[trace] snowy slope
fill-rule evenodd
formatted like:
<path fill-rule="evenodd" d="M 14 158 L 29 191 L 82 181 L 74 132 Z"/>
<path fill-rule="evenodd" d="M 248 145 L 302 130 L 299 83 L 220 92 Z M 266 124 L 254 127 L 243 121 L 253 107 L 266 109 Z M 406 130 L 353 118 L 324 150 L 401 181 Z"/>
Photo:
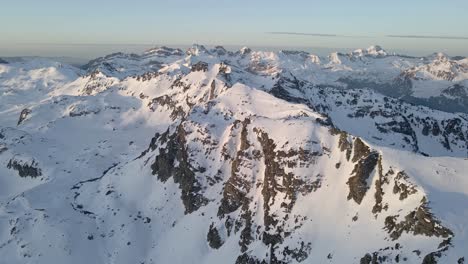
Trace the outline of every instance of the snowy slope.
<path fill-rule="evenodd" d="M 45 60 L 38 60 L 0 64 L 0 240 L 1 263 L 458 263 L 463 263 L 468 251 L 468 234 L 465 220 L 468 214 L 468 116 L 463 113 L 451 113 L 405 102 L 421 92 L 420 98 L 429 98 L 424 91 L 414 90 L 417 82 L 436 83 L 443 80 L 450 87 L 451 99 L 460 100 L 466 73 L 466 61 L 437 56 L 421 59 L 389 54 L 378 46 L 323 58 L 303 52 L 282 52 L 252 51 L 246 47 L 235 53 L 218 46 L 209 50 L 199 44 L 186 51 L 164 47 L 152 49 L 142 54 L 114 54 L 93 60 L 81 69 Z M 391 82 L 405 75 L 411 82 L 411 97 L 392 98 L 378 89 L 356 85 Z M 456 77 L 445 78 L 447 70 Z"/>

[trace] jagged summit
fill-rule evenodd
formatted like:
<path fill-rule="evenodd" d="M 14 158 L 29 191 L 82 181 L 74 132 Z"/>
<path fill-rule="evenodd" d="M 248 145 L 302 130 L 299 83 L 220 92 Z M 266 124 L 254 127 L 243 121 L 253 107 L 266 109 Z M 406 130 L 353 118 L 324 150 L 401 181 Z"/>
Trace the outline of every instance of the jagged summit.
<path fill-rule="evenodd" d="M 351 54 L 354 56 L 362 57 L 363 56 L 371 56 L 381 58 L 381 57 L 385 57 L 389 54 L 380 46 L 378 45 L 375 45 L 371 46 L 366 49 L 358 49 L 352 52 Z"/>
<path fill-rule="evenodd" d="M 422 58 L 424 60 L 428 62 L 429 63 L 446 63 L 450 61 L 454 61 L 456 60 L 452 60 L 446 53 L 442 52 L 436 52 Z"/>
<path fill-rule="evenodd" d="M 239 51 L 241 55 L 245 55 L 250 53 L 253 51 L 249 48 L 244 46 L 245 47 L 242 47 Z"/>
<path fill-rule="evenodd" d="M 160 46 L 162 47 L 157 47 L 146 50 L 143 54 L 146 55 L 154 55 L 163 57 L 166 56 L 171 56 L 176 55 L 174 56 L 179 56 L 183 55 L 183 51 L 181 49 L 175 48 L 171 48 L 164 46 Z"/>
<path fill-rule="evenodd" d="M 304 58 L 309 56 L 310 55 L 309 53 L 304 51 L 290 50 L 280 50 L 279 53 L 281 54 L 285 54 L 283 55 L 289 56 L 289 55 L 302 57 Z"/>
<path fill-rule="evenodd" d="M 203 54 L 207 54 L 211 53 L 205 48 L 205 46 L 198 44 L 193 44 L 192 47 L 188 48 L 186 52 L 186 55 L 191 56 L 199 56 Z"/>
<path fill-rule="evenodd" d="M 328 54 L 328 59 L 330 63 L 339 65 L 342 64 L 342 59 L 340 58 L 344 56 L 344 54 L 343 53 L 335 52 Z"/>
<path fill-rule="evenodd" d="M 367 53 L 369 54 L 381 56 L 386 56 L 388 54 L 382 47 L 378 45 L 373 45 L 375 46 L 371 46 L 367 49 Z"/>
<path fill-rule="evenodd" d="M 122 79 L 135 75 L 142 75 L 151 70 L 155 72 L 162 71 L 166 72 L 176 69 L 187 67 L 199 62 L 214 63 L 221 61 L 228 64 L 237 65 L 240 69 L 247 68 L 254 73 L 275 77 L 282 72 L 292 71 L 297 78 L 318 86 L 328 85 L 372 89 L 389 96 L 400 98 L 409 102 L 432 107 L 449 112 L 467 112 L 468 98 L 461 96 L 447 96 L 444 91 L 456 84 L 467 87 L 466 81 L 468 77 L 468 59 L 458 58 L 454 59 L 441 54 L 421 58 L 402 55 L 390 55 L 380 46 L 372 46 L 366 49 L 359 49 L 349 53 L 333 52 L 326 59 L 306 52 L 296 51 L 254 51 L 245 47 L 236 52 L 227 51 L 223 46 L 217 46 L 209 50 L 202 45 L 194 44 L 185 54 L 182 50 L 165 47 L 158 47 L 147 51 L 140 55 L 132 54 L 117 53 L 93 60 L 83 67 L 88 73 L 101 72 L 106 76 Z M 191 65 L 178 65 L 173 63 L 182 58 Z"/>
<path fill-rule="evenodd" d="M 218 56 L 223 56 L 228 54 L 229 52 L 222 46 L 215 46 L 214 48 L 210 50 L 210 53 L 215 54 Z"/>

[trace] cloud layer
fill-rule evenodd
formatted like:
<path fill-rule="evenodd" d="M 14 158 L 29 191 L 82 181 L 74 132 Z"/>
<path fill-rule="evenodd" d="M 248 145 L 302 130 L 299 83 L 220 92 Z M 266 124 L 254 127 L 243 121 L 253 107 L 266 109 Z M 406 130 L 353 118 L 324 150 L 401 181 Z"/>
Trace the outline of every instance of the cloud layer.
<path fill-rule="evenodd" d="M 268 34 L 281 35 L 293 35 L 306 36 L 310 36 L 327 37 L 342 37 L 342 35 L 330 34 L 313 33 L 309 33 L 291 32 L 267 32 Z"/>
<path fill-rule="evenodd" d="M 405 38 L 424 39 L 443 39 L 460 40 L 468 40 L 468 37 L 458 36 L 437 36 L 419 35 L 387 35 L 387 37 L 396 38 Z"/>
<path fill-rule="evenodd" d="M 435 39 L 456 40 L 468 40 L 468 36 L 447 36 L 427 35 L 387 35 L 384 37 L 395 38 L 400 38 L 423 39 Z M 341 35 L 335 34 L 313 33 L 291 32 L 267 32 L 267 34 L 280 35 L 289 35 L 304 36 L 327 37 L 339 37 L 356 38 L 375 37 L 379 37 L 377 36 L 357 36 Z"/>

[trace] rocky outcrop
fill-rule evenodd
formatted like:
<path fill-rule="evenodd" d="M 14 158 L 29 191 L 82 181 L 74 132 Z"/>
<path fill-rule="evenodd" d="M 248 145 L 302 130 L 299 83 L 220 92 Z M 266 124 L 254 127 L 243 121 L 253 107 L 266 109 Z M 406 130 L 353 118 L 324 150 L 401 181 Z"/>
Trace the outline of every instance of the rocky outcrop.
<path fill-rule="evenodd" d="M 74 117 L 85 116 L 95 114 L 93 115 L 100 113 L 101 111 L 101 109 L 96 109 L 84 107 L 80 105 L 76 105 L 70 108 L 69 115 L 70 117 Z"/>
<path fill-rule="evenodd" d="M 35 178 L 41 176 L 42 176 L 42 171 L 39 167 L 39 166 L 38 162 L 33 159 L 32 161 L 26 161 L 18 160 L 14 158 L 13 158 L 11 159 L 10 159 L 7 165 L 7 169 L 12 169 L 17 171 L 19 176 L 22 177 L 28 177 Z"/>
<path fill-rule="evenodd" d="M 224 242 L 221 238 L 218 230 L 215 226 L 214 228 L 214 224 L 212 223 L 209 228 L 209 230 L 207 236 L 207 240 L 210 247 L 214 249 L 218 249 L 222 246 Z"/>
<path fill-rule="evenodd" d="M 174 120 L 179 119 L 177 118 L 182 118 L 185 116 L 185 112 L 182 106 L 178 104 L 179 102 L 174 101 L 171 96 L 167 95 L 165 95 L 158 97 L 154 98 L 148 103 L 148 107 L 153 111 L 155 111 L 156 110 L 158 106 L 168 107 L 171 111 L 170 117 Z"/>
<path fill-rule="evenodd" d="M 247 255 L 249 254 L 243 253 L 245 254 L 240 255 L 236 260 L 235 264 L 266 264 L 269 263 L 265 260 L 260 260 L 254 257 Z"/>
<path fill-rule="evenodd" d="M 349 162 L 351 156 L 352 150 L 353 148 L 351 143 L 349 142 L 348 137 L 349 137 L 347 133 L 343 131 L 339 131 L 339 147 L 342 152 L 345 151 L 346 151 L 346 158 Z"/>
<path fill-rule="evenodd" d="M 383 205 L 383 198 L 384 194 L 383 185 L 389 183 L 389 174 L 393 174 L 391 170 L 384 175 L 383 176 L 382 160 L 382 156 L 379 156 L 378 164 L 377 165 L 377 169 L 378 177 L 375 182 L 375 192 L 374 196 L 375 200 L 375 203 L 372 209 L 372 213 L 375 214 L 381 213 L 384 208 L 384 210 L 388 209 L 388 204 Z"/>
<path fill-rule="evenodd" d="M 17 126 L 18 126 L 23 123 L 23 122 L 28 116 L 32 111 L 31 109 L 26 108 L 21 111 L 17 124 Z"/>
<path fill-rule="evenodd" d="M 453 236 L 453 232 L 449 229 L 443 226 L 434 216 L 430 211 L 427 202 L 424 197 L 420 206 L 415 209 L 405 216 L 403 221 L 398 222 L 397 220 L 398 216 L 388 216 L 385 220 L 385 227 L 390 236 L 391 239 L 396 240 L 401 236 L 403 232 L 407 233 L 411 233 L 415 235 L 436 236 L 436 237 L 449 238 Z"/>
<path fill-rule="evenodd" d="M 348 182 L 349 188 L 348 200 L 352 199 L 358 204 L 360 204 L 366 193 L 369 188 L 369 184 L 368 181 L 370 177 L 372 172 L 375 170 L 377 163 L 379 159 L 379 154 L 376 152 L 371 152 L 371 153 L 359 160 L 355 166 L 351 174 L 353 176 L 349 178 Z"/>
<path fill-rule="evenodd" d="M 406 199 L 409 196 L 413 194 L 417 193 L 416 185 L 409 183 L 409 176 L 403 171 L 398 173 L 394 179 L 394 183 L 393 192 L 395 194 L 399 194 L 399 199 L 402 200 Z"/>
<path fill-rule="evenodd" d="M 192 65 L 191 70 L 193 72 L 197 72 L 199 71 L 204 72 L 208 71 L 208 63 L 201 61 L 198 62 Z"/>
<path fill-rule="evenodd" d="M 108 89 L 114 85 L 115 83 L 116 85 L 116 79 L 108 76 L 102 72 L 98 70 L 97 70 L 90 73 L 86 76 L 84 77 L 87 77 L 87 81 L 80 91 L 81 95 L 94 95 L 102 92 Z"/>
<path fill-rule="evenodd" d="M 134 78 L 138 81 L 145 82 L 149 81 L 159 76 L 159 73 L 156 71 L 152 71 L 154 72 L 147 72 L 140 75 L 135 76 Z M 161 64 L 160 66 L 162 66 Z"/>

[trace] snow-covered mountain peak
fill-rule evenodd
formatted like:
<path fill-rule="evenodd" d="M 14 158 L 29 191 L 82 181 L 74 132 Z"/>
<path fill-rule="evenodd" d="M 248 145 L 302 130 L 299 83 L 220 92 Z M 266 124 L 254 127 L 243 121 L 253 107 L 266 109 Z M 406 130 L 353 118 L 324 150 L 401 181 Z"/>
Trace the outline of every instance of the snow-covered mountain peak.
<path fill-rule="evenodd" d="M 418 80 L 435 80 L 442 81 L 459 82 L 463 82 L 468 79 L 468 64 L 463 60 L 453 60 L 447 55 L 443 53 L 434 53 L 434 54 L 425 58 L 426 63 L 417 65 L 410 69 L 406 71 L 409 75 L 409 76 Z"/>
<path fill-rule="evenodd" d="M 81 69 L 53 62 L 26 61 L 0 65 L 0 245 L 0 255 L 5 263 L 176 263 L 233 263 L 240 264 L 281 263 L 463 263 L 468 243 L 466 224 L 468 197 L 468 118 L 466 114 L 432 109 L 430 103 L 465 106 L 467 90 L 463 78 L 463 60 L 450 60 L 437 65 L 433 61 L 401 56 L 383 56 L 380 48 L 361 50 L 358 55 L 333 53 L 323 65 L 318 56 L 298 51 L 241 51 L 232 53 L 219 46 L 209 50 L 197 45 L 186 54 L 177 49 L 158 47 L 139 54 L 118 53 L 93 60 Z M 436 66 L 444 70 L 446 63 L 457 71 L 458 80 L 437 79 L 433 73 Z M 414 78 L 425 72 L 425 78 Z"/>
<path fill-rule="evenodd" d="M 209 54 L 209 52 L 205 47 L 205 46 L 198 44 L 193 44 L 192 47 L 188 48 L 186 52 L 186 55 L 191 56 L 198 56 L 204 54 Z"/>
<path fill-rule="evenodd" d="M 335 52 L 331 53 L 328 57 L 330 63 L 339 65 L 342 64 L 342 61 L 340 57 L 344 56 L 343 55 L 343 54 L 338 52 Z"/>
<path fill-rule="evenodd" d="M 437 52 L 427 57 L 429 60 L 436 61 L 447 61 L 449 60 L 449 56 L 445 53 L 441 52 Z"/>
<path fill-rule="evenodd" d="M 388 54 L 381 46 L 377 45 L 372 45 L 374 46 L 371 46 L 366 49 L 358 49 L 352 52 L 351 55 L 355 57 L 359 57 L 370 56 L 378 58 L 386 57 Z"/>
<path fill-rule="evenodd" d="M 215 46 L 214 48 L 209 51 L 211 52 L 209 53 L 214 54 L 218 56 L 224 56 L 228 54 L 231 54 L 231 52 L 229 52 L 222 46 Z"/>
<path fill-rule="evenodd" d="M 321 64 L 321 59 L 318 55 L 312 54 L 311 55 L 310 53 L 309 58 L 311 61 L 311 62 L 316 64 L 319 65 Z"/>
<path fill-rule="evenodd" d="M 309 53 L 304 51 L 290 50 L 282 50 L 278 53 L 290 59 L 297 59 L 300 61 L 302 61 L 308 58 L 310 58 L 310 54 Z"/>
<path fill-rule="evenodd" d="M 386 56 L 389 54 L 380 46 L 378 45 L 374 45 L 367 48 L 367 53 L 371 55 L 380 56 Z"/>
<path fill-rule="evenodd" d="M 239 50 L 239 51 L 241 55 L 244 55 L 249 54 L 253 51 L 251 49 L 245 46 L 243 47 Z"/>
<path fill-rule="evenodd" d="M 160 46 L 162 47 L 157 47 L 146 50 L 143 54 L 144 55 L 148 56 L 153 55 L 161 57 L 174 56 L 181 56 L 184 54 L 182 50 L 177 48 L 171 48 L 164 46 Z"/>

